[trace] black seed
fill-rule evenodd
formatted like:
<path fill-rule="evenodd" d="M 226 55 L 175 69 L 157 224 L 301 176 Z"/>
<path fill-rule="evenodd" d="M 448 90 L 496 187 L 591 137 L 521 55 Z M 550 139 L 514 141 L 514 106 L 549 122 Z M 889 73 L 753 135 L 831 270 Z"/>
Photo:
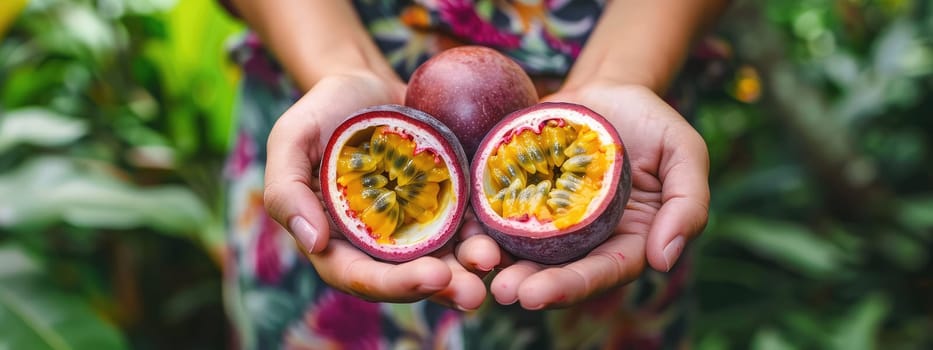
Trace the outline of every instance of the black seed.
<path fill-rule="evenodd" d="M 411 186 L 407 185 L 405 186 L 401 186 L 395 189 L 398 193 L 399 197 L 403 198 L 407 201 L 415 198 L 419 194 L 421 190 L 421 186 Z"/>
<path fill-rule="evenodd" d="M 411 178 L 410 183 L 415 184 L 413 183 L 418 183 L 422 184 L 427 181 L 427 175 L 424 171 L 420 171 L 417 173 Z"/>
<path fill-rule="evenodd" d="M 561 167 L 562 171 L 579 172 L 584 172 L 586 167 L 592 162 L 593 156 L 583 154 L 585 155 L 576 155 L 569 159 L 567 159 Z"/>
<path fill-rule="evenodd" d="M 403 175 L 404 174 L 408 177 L 412 177 L 415 173 L 418 170 L 414 167 L 413 162 L 408 162 L 405 167 L 403 171 Z"/>
<path fill-rule="evenodd" d="M 552 191 L 549 193 L 549 197 L 553 199 L 561 199 L 569 201 L 572 197 L 572 193 L 568 191 L 559 189 Z"/>
<path fill-rule="evenodd" d="M 394 159 L 396 155 L 396 151 L 394 149 L 390 149 L 386 152 L 385 161 L 386 159 L 386 164 L 390 164 Z"/>
<path fill-rule="evenodd" d="M 395 202 L 395 192 L 387 191 L 381 195 L 375 200 L 373 204 L 373 208 L 378 212 L 383 212 L 390 208 Z"/>
<path fill-rule="evenodd" d="M 539 162 L 544 161 L 544 158 L 541 151 L 538 147 L 532 147 L 529 149 L 529 153 L 534 160 L 535 162 Z"/>
<path fill-rule="evenodd" d="M 568 200 L 560 198 L 552 198 L 547 201 L 548 206 L 549 206 L 556 209 L 561 208 L 565 208 L 569 207 L 572 203 Z"/>
<path fill-rule="evenodd" d="M 406 156 L 404 155 L 400 155 L 399 157 L 394 159 L 394 168 L 398 169 L 402 169 L 404 165 L 408 163 L 410 159 Z"/>
<path fill-rule="evenodd" d="M 385 193 L 389 192 L 390 191 L 380 188 L 366 188 L 361 192 L 361 196 L 366 199 L 371 199 L 376 198 Z"/>
<path fill-rule="evenodd" d="M 377 139 L 372 141 L 371 148 L 371 153 L 376 154 L 380 154 L 385 152 L 386 150 L 386 144 L 385 140 Z"/>
<path fill-rule="evenodd" d="M 507 161 L 506 162 L 506 169 L 512 179 L 518 177 L 519 172 L 518 168 L 514 163 Z"/>
<path fill-rule="evenodd" d="M 384 176 L 377 174 L 370 174 L 366 175 L 362 178 L 362 183 L 364 187 L 370 188 L 375 187 L 379 188 L 384 186 L 389 182 Z"/>
<path fill-rule="evenodd" d="M 352 169 L 357 170 L 363 169 L 367 162 L 368 155 L 361 153 L 354 153 L 351 155 L 350 164 Z"/>
<path fill-rule="evenodd" d="M 526 188 L 520 192 L 519 197 L 520 201 L 526 202 L 530 200 L 534 192 L 535 186 L 531 185 Z"/>
<path fill-rule="evenodd" d="M 546 194 L 550 191 L 551 187 L 552 186 L 550 181 L 546 180 L 544 180 L 537 185 L 538 191 L 541 194 Z"/>
<path fill-rule="evenodd" d="M 582 184 L 582 179 L 575 175 L 571 173 L 564 173 L 557 181 L 558 188 L 566 189 L 572 192 L 576 192 Z"/>
<path fill-rule="evenodd" d="M 509 190 L 509 188 L 504 188 L 498 192 L 495 196 L 494 199 L 499 200 L 501 200 L 500 201 L 504 199 L 506 195 Z"/>

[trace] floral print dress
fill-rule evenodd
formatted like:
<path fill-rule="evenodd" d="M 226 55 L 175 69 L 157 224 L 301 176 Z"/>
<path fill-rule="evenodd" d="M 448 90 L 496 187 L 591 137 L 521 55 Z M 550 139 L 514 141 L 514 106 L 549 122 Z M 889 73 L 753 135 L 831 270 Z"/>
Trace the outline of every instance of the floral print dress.
<path fill-rule="evenodd" d="M 238 133 L 225 170 L 227 185 L 228 252 L 225 270 L 225 296 L 234 333 L 236 347 L 248 349 L 648 349 L 682 347 L 685 340 L 689 259 L 684 259 L 667 275 L 648 270 L 638 281 L 607 292 L 573 308 L 545 311 L 526 311 L 517 306 L 501 306 L 490 299 L 476 312 L 462 312 L 428 302 L 397 304 L 368 302 L 330 288 L 318 276 L 310 263 L 299 254 L 292 237 L 263 211 L 262 197 L 266 139 L 275 120 L 299 97 L 255 35 L 245 34 L 230 52 L 245 72 L 236 113 Z M 432 55 L 455 45 L 476 44 L 493 47 L 515 59 L 534 77 L 543 93 L 554 89 L 580 51 L 606 1 L 602 0 L 355 0 L 358 13 L 385 56 L 403 78 L 407 78 L 418 65 Z"/>

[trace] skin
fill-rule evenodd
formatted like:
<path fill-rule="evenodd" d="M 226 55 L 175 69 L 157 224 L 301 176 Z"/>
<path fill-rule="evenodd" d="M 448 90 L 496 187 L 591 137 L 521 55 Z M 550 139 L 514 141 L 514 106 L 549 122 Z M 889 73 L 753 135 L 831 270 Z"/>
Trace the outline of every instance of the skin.
<path fill-rule="evenodd" d="M 270 215 L 289 230 L 324 280 L 337 289 L 371 300 L 399 302 L 429 299 L 462 309 L 477 309 L 487 294 L 480 276 L 495 267 L 503 268 L 492 282 L 490 292 L 502 305 L 518 302 L 528 310 L 570 305 L 607 289 L 617 287 L 637 278 L 647 266 L 667 272 L 678 258 L 685 243 L 699 235 L 707 221 L 709 196 L 707 149 L 701 137 L 660 97 L 679 67 L 695 35 L 726 6 L 723 0 L 689 1 L 664 0 L 654 1 L 616 0 L 609 3 L 594 32 L 560 91 L 544 99 L 584 104 L 611 120 L 629 148 L 633 171 L 633 194 L 615 234 L 587 257 L 563 266 L 545 266 L 527 261 L 512 261 L 469 216 L 459 235 L 457 249 L 401 264 L 380 263 L 355 249 L 332 228 L 314 191 L 319 189 L 319 180 L 313 177 L 323 146 L 338 122 L 355 110 L 381 103 L 402 103 L 406 87 L 395 75 L 361 25 L 349 1 L 317 0 L 240 0 L 233 3 L 265 41 L 306 94 L 278 120 L 269 137 L 266 176 L 265 205 Z"/>

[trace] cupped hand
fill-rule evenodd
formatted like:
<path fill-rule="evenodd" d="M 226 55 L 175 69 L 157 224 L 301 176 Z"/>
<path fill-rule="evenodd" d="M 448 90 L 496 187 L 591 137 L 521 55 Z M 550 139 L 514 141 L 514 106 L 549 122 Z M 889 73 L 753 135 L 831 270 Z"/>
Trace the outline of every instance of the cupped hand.
<path fill-rule="evenodd" d="M 402 104 L 406 86 L 396 79 L 383 79 L 366 71 L 325 77 L 280 117 L 270 133 L 267 145 L 267 161 L 265 177 L 264 203 L 269 214 L 292 234 L 323 280 L 336 289 L 373 301 L 409 302 L 432 297 L 435 301 L 464 309 L 477 309 L 485 297 L 485 286 L 478 276 L 465 270 L 450 253 L 441 253 L 398 264 L 378 261 L 357 249 L 333 228 L 319 198 L 320 182 L 317 176 L 318 165 L 328 138 L 342 120 L 360 109 L 382 104 Z M 459 240 L 476 235 L 475 229 L 463 229 Z"/>
<path fill-rule="evenodd" d="M 489 289 L 499 303 L 510 304 L 518 301 L 526 310 L 565 306 L 579 302 L 595 294 L 629 282 L 639 277 L 648 264 L 658 271 L 669 271 L 683 251 L 684 245 L 700 233 L 707 223 L 709 197 L 708 178 L 709 160 L 705 143 L 696 131 L 671 107 L 649 89 L 637 86 L 593 84 L 575 89 L 562 91 L 547 97 L 546 101 L 572 102 L 586 106 L 606 117 L 617 129 L 627 149 L 632 171 L 632 192 L 620 223 L 608 240 L 581 259 L 561 266 L 547 266 L 524 260 L 514 262 L 498 272 Z M 459 257 L 466 267 L 488 259 L 488 252 L 461 249 Z"/>

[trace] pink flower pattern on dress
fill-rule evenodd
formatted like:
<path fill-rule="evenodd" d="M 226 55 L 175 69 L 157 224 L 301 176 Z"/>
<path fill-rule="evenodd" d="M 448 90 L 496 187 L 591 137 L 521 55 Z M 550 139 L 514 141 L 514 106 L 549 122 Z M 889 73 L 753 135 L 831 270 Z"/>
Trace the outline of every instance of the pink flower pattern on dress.
<path fill-rule="evenodd" d="M 450 27 L 454 34 L 461 37 L 471 39 L 475 44 L 491 46 L 503 49 L 514 49 L 519 47 L 520 43 L 520 37 L 500 30 L 487 20 L 480 17 L 472 0 L 439 0 L 437 6 L 442 18 Z"/>
<path fill-rule="evenodd" d="M 263 210 L 260 220 L 260 229 L 258 237 L 255 244 L 255 273 L 257 278 L 264 283 L 269 284 L 274 284 L 279 282 L 284 272 L 285 266 L 284 258 L 281 249 L 281 241 L 291 239 L 281 226 L 270 217 Z"/>
<path fill-rule="evenodd" d="M 305 313 L 300 322 L 289 328 L 285 335 L 285 344 L 287 349 L 337 349 L 374 350 L 387 348 L 383 342 L 380 309 L 379 304 L 365 301 L 334 290 L 327 290 Z"/>
<path fill-rule="evenodd" d="M 225 170 L 226 176 L 229 178 L 239 178 L 255 160 L 257 153 L 257 148 L 255 143 L 251 136 L 243 132 L 239 132 L 235 140 L 233 148 L 227 162 Z"/>

